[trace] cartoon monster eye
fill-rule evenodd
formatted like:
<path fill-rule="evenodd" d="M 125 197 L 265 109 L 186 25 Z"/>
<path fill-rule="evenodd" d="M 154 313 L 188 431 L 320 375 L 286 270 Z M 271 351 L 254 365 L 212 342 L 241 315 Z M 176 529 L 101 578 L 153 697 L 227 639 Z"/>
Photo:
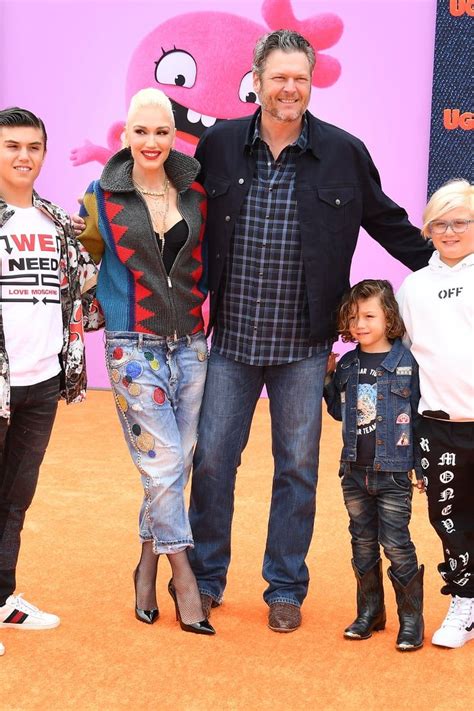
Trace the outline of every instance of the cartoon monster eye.
<path fill-rule="evenodd" d="M 197 70 L 195 61 L 191 55 L 184 51 L 174 49 L 164 54 L 156 63 L 155 78 L 158 83 L 171 85 L 182 86 L 189 88 L 195 84 Z"/>
<path fill-rule="evenodd" d="M 242 79 L 239 90 L 239 97 L 242 102 L 245 102 L 258 104 L 260 103 L 258 99 L 257 95 L 253 87 L 252 72 L 247 72 Z"/>

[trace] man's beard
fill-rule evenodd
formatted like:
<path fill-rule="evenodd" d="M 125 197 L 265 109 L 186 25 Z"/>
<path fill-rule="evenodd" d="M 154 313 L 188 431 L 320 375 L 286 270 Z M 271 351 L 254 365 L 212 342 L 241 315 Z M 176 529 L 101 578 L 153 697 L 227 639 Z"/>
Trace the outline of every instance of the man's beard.
<path fill-rule="evenodd" d="M 262 110 L 267 112 L 275 119 L 283 123 L 290 123 L 298 120 L 302 118 L 304 111 L 301 107 L 290 112 L 288 111 L 280 111 L 277 107 L 267 108 L 262 105 Z"/>
<path fill-rule="evenodd" d="M 302 105 L 301 101 L 296 102 L 293 110 L 278 108 L 277 100 L 269 99 L 264 93 L 261 97 L 261 107 L 262 111 L 266 112 L 276 120 L 283 123 L 291 123 L 301 119 L 307 107 Z"/>

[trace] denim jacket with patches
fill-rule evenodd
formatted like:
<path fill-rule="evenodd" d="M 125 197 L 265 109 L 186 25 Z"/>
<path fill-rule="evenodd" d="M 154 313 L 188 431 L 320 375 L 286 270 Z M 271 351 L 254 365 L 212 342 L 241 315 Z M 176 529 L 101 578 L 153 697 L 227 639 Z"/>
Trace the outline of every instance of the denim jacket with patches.
<path fill-rule="evenodd" d="M 61 387 L 60 394 L 68 403 L 84 400 L 86 387 L 86 375 L 84 341 L 84 330 L 95 330 L 103 326 L 103 317 L 95 295 L 98 270 L 92 259 L 83 247 L 76 240 L 68 214 L 62 209 L 33 192 L 33 206 L 43 212 L 54 222 L 60 242 L 60 261 L 59 268 L 60 292 L 63 326 L 63 346 L 59 358 L 61 366 Z M 0 417 L 10 418 L 10 368 L 4 333 L 1 305 L 0 301 Z M 0 198 L 0 229 L 6 224 L 15 211 Z"/>
<path fill-rule="evenodd" d="M 415 453 L 413 438 L 413 421 L 417 416 L 417 408 L 420 395 L 419 389 L 418 366 L 410 351 L 406 349 L 400 340 L 396 338 L 390 351 L 377 369 L 376 381 L 377 387 L 374 471 L 408 471 L 415 468 L 417 478 L 422 479 L 422 474 Z M 355 463 L 357 458 L 357 403 L 360 361 L 359 362 L 359 347 L 343 355 L 335 371 L 326 381 L 324 395 L 328 407 L 328 411 L 336 420 L 342 420 L 343 447 L 341 457 L 341 472 L 345 463 Z"/>

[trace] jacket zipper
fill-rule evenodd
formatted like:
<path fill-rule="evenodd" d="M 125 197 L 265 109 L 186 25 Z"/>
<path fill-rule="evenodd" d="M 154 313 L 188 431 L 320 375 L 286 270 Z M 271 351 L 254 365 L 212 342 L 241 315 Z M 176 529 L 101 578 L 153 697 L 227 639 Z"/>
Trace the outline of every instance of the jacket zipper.
<path fill-rule="evenodd" d="M 172 289 L 172 283 L 171 279 L 169 275 L 167 275 L 167 281 L 169 289 Z M 173 334 L 174 341 L 176 341 L 178 340 L 176 327 Z M 173 300 L 173 299 L 171 295 L 170 296 L 170 301 L 172 304 Z"/>
<path fill-rule="evenodd" d="M 70 266 L 68 243 L 65 227 L 44 205 L 36 205 L 37 208 L 51 219 L 55 225 L 57 230 L 61 231 L 59 254 L 59 265 L 64 254 L 65 274 L 68 284 L 69 299 L 72 303 L 72 307 L 67 315 L 67 324 L 64 323 L 64 315 L 61 285 L 59 288 L 59 293 L 62 321 L 62 325 L 63 347 L 60 354 L 60 359 L 61 371 L 64 376 L 64 390 L 67 402 L 71 390 L 67 374 L 70 353 L 71 331 L 71 321 L 74 308 L 74 301 L 71 291 Z M 85 339 L 83 342 L 83 372 L 85 368 Z M 61 283 L 61 266 L 59 267 L 59 277 Z M 67 335 L 65 340 L 64 335 L 65 331 Z M 62 357 L 65 350 L 65 358 Z M 82 292 L 81 294 L 81 303 L 82 301 Z M 85 334 L 83 330 L 83 339 Z"/>
<path fill-rule="evenodd" d="M 173 340 L 177 341 L 177 331 L 176 326 L 177 324 L 176 311 L 172 294 L 172 282 L 170 276 L 166 272 L 162 255 L 157 243 L 154 229 L 149 211 L 145 201 L 142 196 L 136 193 L 137 197 L 141 200 L 145 208 L 148 220 L 148 223 L 151 230 L 152 238 L 160 262 L 162 267 L 162 270 L 166 278 L 168 286 L 168 293 L 170 310 L 172 315 L 175 326 L 173 334 Z M 179 194 L 178 196 L 178 202 L 179 200 Z"/>
<path fill-rule="evenodd" d="M 185 242 L 179 251 L 172 265 L 170 272 L 167 276 L 168 285 L 169 289 L 173 289 L 171 277 L 176 266 L 191 237 L 191 232 L 190 227 L 185 217 L 180 209 L 181 196 L 178 191 L 177 198 L 177 207 L 178 211 L 185 223 L 187 227 L 188 232 L 188 236 Z M 177 331 L 175 328 L 174 333 L 174 338 L 175 342 L 178 338 L 177 335 Z M 172 302 L 173 313 L 175 313 L 174 306 L 174 302 L 172 297 L 169 298 Z M 175 318 L 175 324 L 177 321 L 176 316 Z"/>

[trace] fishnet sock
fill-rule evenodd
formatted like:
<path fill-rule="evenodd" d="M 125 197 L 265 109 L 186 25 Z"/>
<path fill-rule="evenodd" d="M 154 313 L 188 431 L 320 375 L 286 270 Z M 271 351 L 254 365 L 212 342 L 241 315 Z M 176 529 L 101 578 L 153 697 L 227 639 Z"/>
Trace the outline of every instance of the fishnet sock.
<path fill-rule="evenodd" d="M 186 550 L 176 553 L 167 555 L 172 569 L 173 581 L 181 617 L 182 621 L 186 624 L 192 624 L 204 620 L 205 616 L 202 609 L 201 598 L 196 579 L 190 565 Z"/>
<path fill-rule="evenodd" d="M 149 610 L 157 608 L 156 587 L 156 580 L 159 555 L 156 555 L 153 551 L 153 541 L 146 541 L 142 546 L 141 557 L 135 572 L 136 600 L 137 607 L 142 609 Z"/>

